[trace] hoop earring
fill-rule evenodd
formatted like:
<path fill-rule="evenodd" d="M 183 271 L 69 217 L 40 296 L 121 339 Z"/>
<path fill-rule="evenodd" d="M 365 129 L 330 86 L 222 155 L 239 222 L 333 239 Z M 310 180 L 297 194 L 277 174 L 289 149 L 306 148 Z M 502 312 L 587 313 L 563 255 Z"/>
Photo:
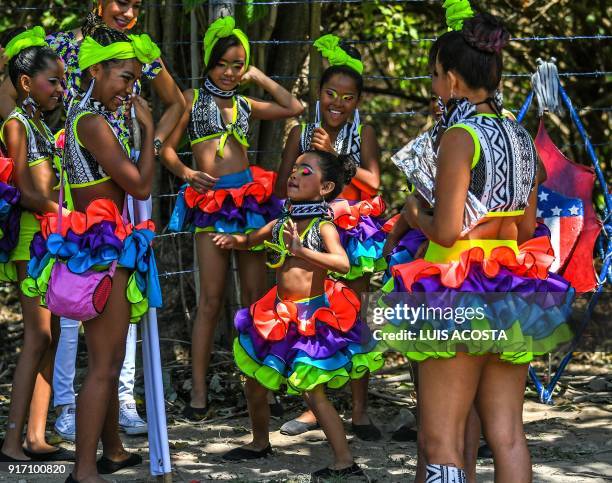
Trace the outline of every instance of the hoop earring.
<path fill-rule="evenodd" d="M 137 24 L 138 18 L 136 17 L 134 17 L 128 24 L 126 27 L 126 30 L 130 30 Z"/>

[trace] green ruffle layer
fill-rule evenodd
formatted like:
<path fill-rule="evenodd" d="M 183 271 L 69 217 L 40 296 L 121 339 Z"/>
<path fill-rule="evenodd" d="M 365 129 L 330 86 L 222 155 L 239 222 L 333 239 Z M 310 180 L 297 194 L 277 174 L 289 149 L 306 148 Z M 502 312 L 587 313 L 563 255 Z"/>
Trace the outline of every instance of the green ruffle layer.
<path fill-rule="evenodd" d="M 352 379 L 359 379 L 369 372 L 373 372 L 381 368 L 384 364 L 383 355 L 379 352 L 371 352 L 353 355 L 350 371 L 343 367 L 335 370 L 325 370 L 302 363 L 297 363 L 289 377 L 285 377 L 271 367 L 260 364 L 252 358 L 240 345 L 238 338 L 234 338 L 233 348 L 235 360 L 240 370 L 247 376 L 256 380 L 263 386 L 273 391 L 279 391 L 282 384 L 287 385 L 287 394 L 300 395 L 311 390 L 323 384 L 332 389 L 339 389 Z"/>

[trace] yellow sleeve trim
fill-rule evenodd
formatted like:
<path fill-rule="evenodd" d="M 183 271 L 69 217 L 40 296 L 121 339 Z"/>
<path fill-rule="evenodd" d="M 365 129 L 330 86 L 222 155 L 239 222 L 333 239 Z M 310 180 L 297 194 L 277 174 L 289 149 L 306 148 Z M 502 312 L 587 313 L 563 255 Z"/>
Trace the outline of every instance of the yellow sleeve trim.
<path fill-rule="evenodd" d="M 78 189 L 93 186 L 105 182 L 111 179 L 111 178 L 112 177 L 109 176 L 96 180 L 80 184 L 69 184 L 70 188 Z"/>
<path fill-rule="evenodd" d="M 192 103 L 192 112 L 195 105 L 199 97 L 199 89 L 194 89 L 194 95 Z"/>
<path fill-rule="evenodd" d="M 487 217 L 504 217 L 519 216 L 524 214 L 526 210 L 514 210 L 516 211 L 498 212 L 488 212 L 486 216 Z"/>
<path fill-rule="evenodd" d="M 37 166 L 48 160 L 48 158 L 44 157 L 45 158 L 40 158 L 31 162 L 28 163 L 29 168 Z"/>
<path fill-rule="evenodd" d="M 77 116 L 74 121 L 72 127 L 73 133 L 78 144 L 83 148 L 85 148 L 85 147 L 80 140 L 78 134 L 78 128 L 77 130 L 78 123 L 81 118 L 86 115 L 91 114 L 95 114 L 91 112 L 83 112 L 78 115 Z"/>
<path fill-rule="evenodd" d="M 479 140 L 476 132 L 473 127 L 463 123 L 457 123 L 446 130 L 449 130 L 455 128 L 462 128 L 468 132 L 473 139 L 474 147 L 474 153 L 471 165 L 471 169 L 475 168 L 479 161 L 481 152 L 481 148 Z"/>

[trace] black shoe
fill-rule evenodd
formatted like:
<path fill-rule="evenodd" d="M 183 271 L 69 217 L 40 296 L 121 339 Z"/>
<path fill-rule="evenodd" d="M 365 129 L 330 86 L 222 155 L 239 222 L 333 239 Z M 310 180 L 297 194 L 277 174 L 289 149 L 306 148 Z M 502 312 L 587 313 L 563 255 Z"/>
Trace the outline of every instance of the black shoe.
<path fill-rule="evenodd" d="M 406 425 L 402 426 L 393 433 L 391 437 L 392 440 L 400 442 L 417 442 L 417 435 L 418 435 L 417 431 L 411 428 Z"/>
<path fill-rule="evenodd" d="M 478 457 L 480 458 L 491 459 L 493 458 L 493 454 L 491 449 L 486 443 L 479 447 L 478 452 Z"/>
<path fill-rule="evenodd" d="M 0 451 L 0 463 L 11 463 L 26 464 L 31 462 L 32 460 L 31 459 L 25 460 L 16 459 L 3 453 L 4 452 Z"/>
<path fill-rule="evenodd" d="M 70 473 L 67 478 L 66 477 L 65 483 L 79 483 L 79 481 L 75 479 L 72 475 L 72 473 Z"/>
<path fill-rule="evenodd" d="M 321 482 L 330 479 L 336 481 L 343 481 L 343 479 L 357 477 L 366 478 L 366 476 L 361 468 L 354 462 L 353 465 L 349 467 L 339 470 L 335 470 L 327 467 L 319 470 L 311 474 L 311 482 Z"/>
<path fill-rule="evenodd" d="M 235 448 L 226 453 L 222 457 L 222 459 L 228 461 L 233 461 L 250 460 L 264 458 L 271 454 L 272 454 L 272 448 L 269 443 L 268 446 L 262 450 L 255 450 L 242 447 Z"/>
<path fill-rule="evenodd" d="M 271 416 L 276 417 L 282 417 L 284 414 L 284 409 L 279 397 L 276 395 L 274 395 L 274 402 L 270 404 L 269 404 Z"/>
<path fill-rule="evenodd" d="M 25 448 L 23 450 L 25 455 L 29 457 L 32 461 L 41 462 L 55 462 L 59 461 L 70 462 L 75 461 L 75 452 L 64 448 L 58 447 L 55 451 L 44 453 L 33 452 Z"/>
<path fill-rule="evenodd" d="M 320 427 L 318 423 L 319 422 L 309 423 L 302 422 L 296 419 L 293 419 L 283 424 L 280 429 L 281 434 L 290 436 L 294 436 L 310 431 L 317 429 Z"/>
<path fill-rule="evenodd" d="M 367 441 L 378 441 L 383 437 L 380 431 L 370 420 L 370 424 L 362 425 L 351 424 L 351 430 L 360 440 Z"/>
<path fill-rule="evenodd" d="M 190 406 L 192 405 L 188 405 L 183 409 L 182 416 L 189 421 L 198 422 L 204 420 L 208 414 L 210 408 L 207 406 L 203 408 L 197 408 Z"/>
<path fill-rule="evenodd" d="M 129 453 L 129 457 L 127 459 L 117 462 L 113 461 L 103 455 L 97 462 L 97 470 L 99 474 L 111 474 L 128 467 L 135 466 L 142 464 L 142 458 L 139 454 L 133 453 Z"/>

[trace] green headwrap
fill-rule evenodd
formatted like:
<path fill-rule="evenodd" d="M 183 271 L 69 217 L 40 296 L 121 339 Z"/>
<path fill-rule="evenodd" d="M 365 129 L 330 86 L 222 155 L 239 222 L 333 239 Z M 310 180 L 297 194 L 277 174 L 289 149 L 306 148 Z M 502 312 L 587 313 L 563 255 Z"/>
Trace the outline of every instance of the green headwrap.
<path fill-rule="evenodd" d="M 242 30 L 235 28 L 235 19 L 231 16 L 217 18 L 208 28 L 204 37 L 204 64 L 207 66 L 209 62 L 212 51 L 219 39 L 228 37 L 233 35 L 238 38 L 246 53 L 245 67 L 248 67 L 250 59 L 250 47 L 248 38 Z"/>
<path fill-rule="evenodd" d="M 159 58 L 161 54 L 160 49 L 146 33 L 141 35 L 129 35 L 130 42 L 116 42 L 106 46 L 101 45 L 91 37 L 87 36 L 81 44 L 78 57 L 79 69 L 83 71 L 91 66 L 104 61 L 113 59 L 122 60 L 136 58 L 144 64 L 148 64 Z"/>
<path fill-rule="evenodd" d="M 42 26 L 36 26 L 17 35 L 10 40 L 6 46 L 4 55 L 6 56 L 8 60 L 20 53 L 20 52 L 26 48 L 37 46 L 46 46 L 48 45 L 45 39 L 45 32 Z"/>
<path fill-rule="evenodd" d="M 464 20 L 473 17 L 474 13 L 468 0 L 447 0 L 442 4 L 446 11 L 446 21 L 449 31 L 453 30 L 458 31 L 462 29 Z"/>
<path fill-rule="evenodd" d="M 344 50 L 339 45 L 341 39 L 332 34 L 328 34 L 321 37 L 314 42 L 314 47 L 320 51 L 323 57 L 327 58 L 331 66 L 344 65 L 354 70 L 360 74 L 363 74 L 363 63 L 358 59 L 352 57 Z"/>

